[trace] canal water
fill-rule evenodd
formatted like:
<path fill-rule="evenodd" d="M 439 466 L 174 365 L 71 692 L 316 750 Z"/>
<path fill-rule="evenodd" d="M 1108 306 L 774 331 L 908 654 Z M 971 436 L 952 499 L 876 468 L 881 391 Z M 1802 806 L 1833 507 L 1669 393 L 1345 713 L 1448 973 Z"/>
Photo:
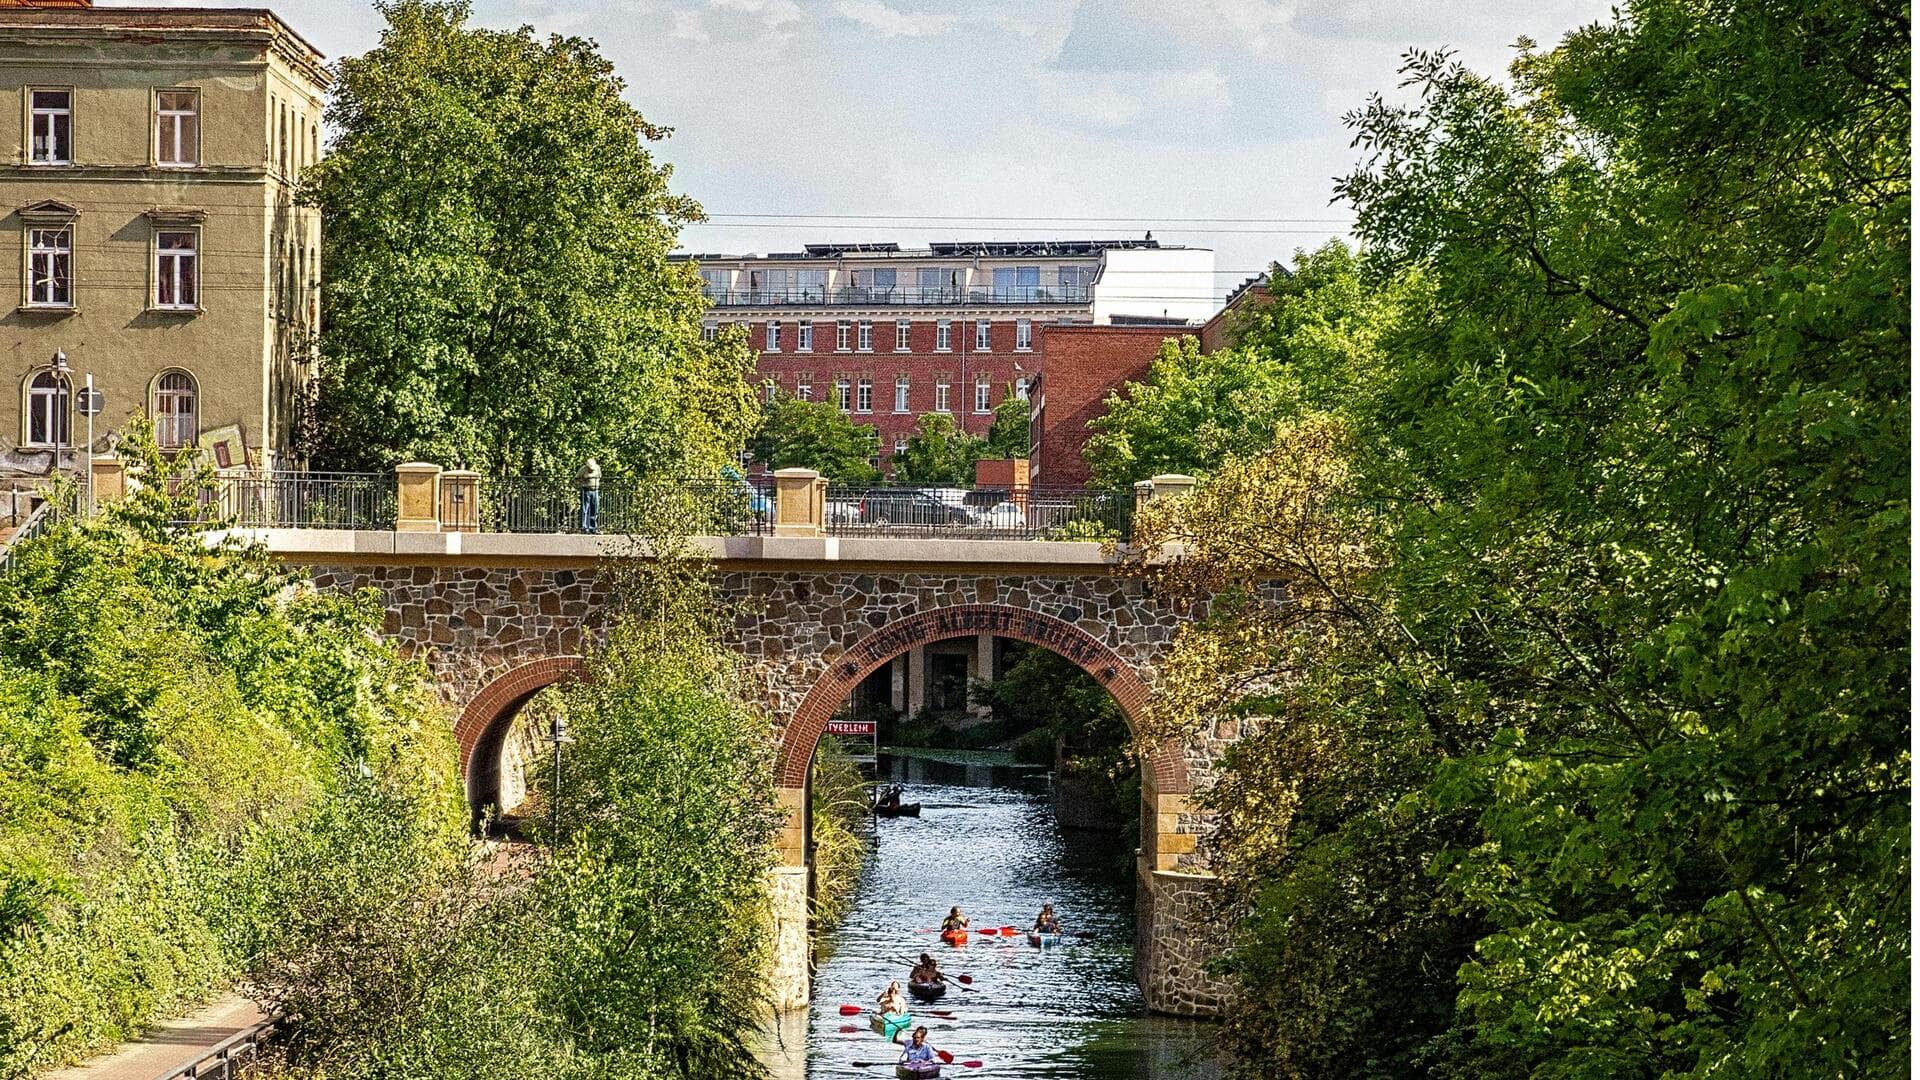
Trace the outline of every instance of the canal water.
<path fill-rule="evenodd" d="M 781 1079 L 890 1075 L 899 1050 L 871 1029 L 868 1015 L 841 1016 L 843 1003 L 869 1008 L 890 980 L 905 980 L 911 962 L 922 952 L 933 954 L 950 981 L 948 995 L 933 1006 L 915 1003 L 914 1018 L 930 1028 L 929 1041 L 956 1058 L 943 1075 L 1045 1078 L 1200 1080 L 1224 1075 L 1202 1059 L 1209 1044 L 1210 1024 L 1147 1015 L 1133 973 L 1134 922 L 1131 837 L 1064 831 L 1054 824 L 1045 770 L 1011 766 L 1004 755 L 930 751 L 926 755 L 881 755 L 880 776 L 906 786 L 904 801 L 921 803 L 921 817 L 877 820 L 875 846 L 847 920 L 825 940 L 810 1013 L 785 1024 L 774 1068 Z M 963 949 L 942 945 L 936 929 L 951 906 L 958 903 L 976 927 L 1028 926 L 1046 902 L 1053 903 L 1069 936 L 1060 947 L 1032 948 L 1023 933 L 1011 939 L 975 933 Z M 971 990 L 961 988 L 960 975 L 972 976 Z"/>

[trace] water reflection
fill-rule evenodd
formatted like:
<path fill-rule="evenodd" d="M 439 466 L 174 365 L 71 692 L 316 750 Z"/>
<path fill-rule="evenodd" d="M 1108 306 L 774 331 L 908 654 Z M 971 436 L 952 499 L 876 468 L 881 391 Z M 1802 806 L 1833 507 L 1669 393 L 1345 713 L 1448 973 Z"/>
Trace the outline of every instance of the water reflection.
<path fill-rule="evenodd" d="M 783 1080 L 805 1077 L 887 1076 L 897 1051 L 870 1030 L 865 1016 L 846 1019 L 837 1010 L 844 1002 L 867 1007 L 890 979 L 901 979 L 918 953 L 932 952 L 950 976 L 971 975 L 972 991 L 955 983 L 943 1001 L 915 1009 L 936 1046 L 985 1065 L 977 1070 L 949 1066 L 946 1075 L 1197 1080 L 1222 1074 L 1193 1060 L 1208 1043 L 1209 1025 L 1146 1015 L 1133 975 L 1133 887 L 1130 875 L 1117 872 L 1134 840 L 1099 833 L 1066 835 L 1053 824 L 1045 771 L 1010 766 L 1004 756 L 957 752 L 926 756 L 884 755 L 881 775 L 907 786 L 906 801 L 922 803 L 922 817 L 880 821 L 876 852 L 866 868 L 855 904 L 815 976 L 813 1010 L 787 1020 L 772 1040 L 786 1049 L 771 1055 Z M 1060 948 L 1033 949 L 1022 935 L 1009 941 L 976 934 L 962 950 L 942 947 L 935 931 L 950 905 L 960 904 L 976 926 L 1029 924 L 1044 902 L 1054 902 L 1071 937 Z"/>

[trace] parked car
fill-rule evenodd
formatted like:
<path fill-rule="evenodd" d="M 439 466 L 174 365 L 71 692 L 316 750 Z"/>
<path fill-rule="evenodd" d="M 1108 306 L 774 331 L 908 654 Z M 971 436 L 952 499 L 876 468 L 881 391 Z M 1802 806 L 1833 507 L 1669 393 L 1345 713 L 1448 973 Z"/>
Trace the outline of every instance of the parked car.
<path fill-rule="evenodd" d="M 1011 501 L 1002 501 L 977 512 L 975 524 L 982 528 L 1001 530 L 1015 530 L 1024 529 L 1026 522 L 1026 513 L 1023 507 Z"/>
<path fill-rule="evenodd" d="M 861 500 L 859 506 L 860 520 L 867 524 L 878 526 L 963 526 L 972 522 L 972 515 L 962 507 L 948 504 L 919 489 L 904 489 L 899 491 L 872 491 Z"/>

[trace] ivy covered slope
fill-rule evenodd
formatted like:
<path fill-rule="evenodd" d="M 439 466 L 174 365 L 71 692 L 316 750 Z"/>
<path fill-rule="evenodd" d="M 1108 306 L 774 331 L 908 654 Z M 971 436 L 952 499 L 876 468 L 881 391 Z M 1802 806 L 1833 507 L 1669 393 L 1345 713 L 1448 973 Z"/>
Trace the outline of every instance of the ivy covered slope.
<path fill-rule="evenodd" d="M 1210 621 L 1181 639 L 1154 709 L 1157 726 L 1178 728 L 1229 711 L 1259 720 L 1209 799 L 1223 817 L 1215 853 L 1239 932 L 1228 966 L 1244 992 L 1227 1034 L 1260 1076 L 1906 1076 L 1910 937 L 1910 35 L 1904 7 L 1639 0 L 1546 51 L 1527 47 L 1504 82 L 1431 54 L 1408 58 L 1409 105 L 1374 101 L 1351 118 L 1367 160 L 1341 186 L 1367 247 L 1347 289 L 1287 294 L 1243 347 L 1268 393 L 1207 396 L 1170 381 L 1167 395 L 1217 421 L 1251 413 L 1274 432 L 1263 448 L 1178 448 L 1157 402 L 1112 450 L 1171 447 L 1212 475 L 1187 505 L 1148 506 L 1135 530 L 1149 544 L 1181 541 L 1185 556 L 1153 572 L 1171 590 L 1226 590 Z M 1278 573 L 1292 582 L 1285 609 L 1244 601 L 1246 583 Z"/>
<path fill-rule="evenodd" d="M 375 640 L 379 612 L 369 601 L 304 593 L 258 551 L 207 547 L 203 534 L 169 527 L 195 510 L 154 483 L 93 522 L 63 519 L 44 536 L 16 545 L 11 569 L 0 577 L 0 1076 L 19 1076 L 121 1038 L 231 980 L 269 944 L 286 914 L 268 889 L 273 862 L 308 844 L 308 823 L 377 788 L 405 809 L 393 827 L 424 836 L 459 837 L 461 820 L 448 766 L 452 758 L 422 673 Z M 319 848 L 344 887 L 355 880 L 356 867 Z M 149 477 L 165 468 L 147 440 L 135 438 Z"/>

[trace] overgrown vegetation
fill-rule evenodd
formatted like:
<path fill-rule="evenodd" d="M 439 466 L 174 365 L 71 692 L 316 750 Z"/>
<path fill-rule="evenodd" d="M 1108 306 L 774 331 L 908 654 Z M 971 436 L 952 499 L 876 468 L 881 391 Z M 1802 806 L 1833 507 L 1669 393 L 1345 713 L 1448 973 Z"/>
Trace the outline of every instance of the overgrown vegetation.
<path fill-rule="evenodd" d="M 443 1076 L 685 1078 L 758 1073 L 745 1039 L 765 1010 L 755 991 L 764 970 L 768 920 L 765 889 L 779 817 L 771 786 L 773 744 L 766 718 L 746 703 L 739 658 L 719 641 L 722 611 L 699 564 L 672 553 L 672 538 L 652 540 L 667 556 L 622 577 L 620 613 L 581 681 L 551 690 L 574 738 L 562 754 L 557 794 L 550 757 L 537 762 L 531 782 L 558 810 L 549 852 L 502 866 L 438 861 L 432 851 L 387 844 L 365 855 L 388 879 L 415 884 L 346 892 L 296 865 L 283 871 L 304 917 L 256 977 L 300 1025 L 285 1071 L 313 1077 Z M 544 817 L 529 825 L 544 835 Z"/>
<path fill-rule="evenodd" d="M 830 928 L 838 924 L 850 908 L 866 856 L 870 850 L 871 814 L 867 783 L 847 750 L 838 740 L 828 736 L 820 741 L 813 758 L 810 778 L 811 800 L 813 887 L 813 914 L 815 929 Z"/>
<path fill-rule="evenodd" d="M 833 482 L 856 486 L 878 483 L 882 475 L 874 464 L 879 452 L 878 432 L 872 424 L 856 424 L 832 402 L 803 400 L 788 393 L 779 393 L 762 406 L 763 419 L 747 446 L 754 460 L 769 469 L 812 468 Z"/>
<path fill-rule="evenodd" d="M 134 428 L 122 448 L 142 485 L 97 520 L 62 519 L 40 538 L 20 543 L 0 584 L 0 1076 L 21 1077 L 120 1039 L 232 982 L 277 943 L 297 910 L 280 886 L 283 866 L 299 860 L 340 889 L 379 888 L 378 868 L 327 839 L 341 821 L 378 829 L 391 843 L 440 848 L 459 833 L 462 812 L 452 786 L 450 738 L 421 672 L 375 639 L 380 609 L 365 598 L 313 595 L 255 549 L 207 545 L 204 534 L 170 524 L 205 516 L 189 474 L 169 496 L 168 469 L 144 428 Z"/>
<path fill-rule="evenodd" d="M 1140 567 L 1166 596 L 1212 595 L 1210 618 L 1180 637 L 1151 719 L 1162 737 L 1233 715 L 1256 721 L 1209 798 L 1221 824 L 1212 849 L 1238 939 L 1226 966 L 1242 992 L 1227 1033 L 1248 1073 L 1269 1076 L 1455 1076 L 1905 1075 L 1908 1059 L 1910 192 L 1907 13 L 1897 6 L 1796 7 L 1641 0 L 1548 51 L 1523 50 L 1510 89 L 1434 54 L 1409 56 L 1413 107 L 1374 102 L 1351 118 L 1368 159 L 1342 185 L 1370 254 L 1329 291 L 1284 297 L 1242 348 L 1277 403 L 1264 445 L 1140 453 L 1159 421 L 1127 434 L 1136 460 L 1213 474 L 1192 499 L 1148 505 L 1135 536 L 1171 562 Z M 1227 432 L 1244 402 L 1197 397 L 1215 424 L 1183 419 L 1179 430 Z M 1262 602 L 1259 581 L 1286 578 L 1286 604 Z"/>

